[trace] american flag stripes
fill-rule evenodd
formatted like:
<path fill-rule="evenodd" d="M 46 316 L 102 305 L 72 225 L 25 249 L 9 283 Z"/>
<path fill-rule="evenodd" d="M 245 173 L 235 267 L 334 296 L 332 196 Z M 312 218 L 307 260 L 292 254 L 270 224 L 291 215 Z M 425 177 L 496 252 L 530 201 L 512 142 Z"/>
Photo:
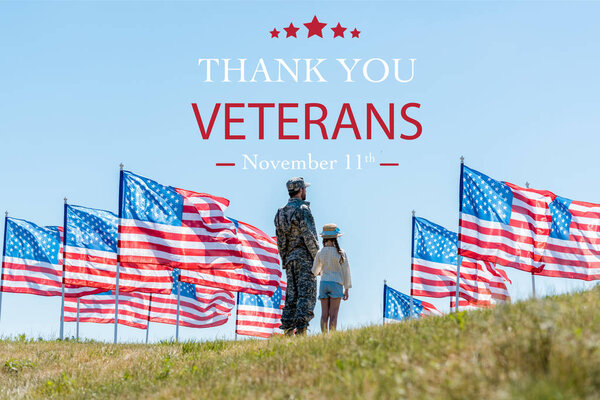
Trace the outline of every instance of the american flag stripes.
<path fill-rule="evenodd" d="M 271 237 L 252 225 L 236 220 L 230 219 L 237 227 L 237 236 L 241 244 L 242 256 L 242 267 L 234 270 L 221 270 L 217 269 L 198 271 L 182 270 L 182 281 L 204 286 L 220 288 L 235 292 L 272 296 L 279 286 L 282 274 L 280 266 L 276 241 Z"/>
<path fill-rule="evenodd" d="M 551 192 L 519 187 L 515 185 L 495 180 L 462 164 L 461 173 L 461 181 L 460 222 L 461 232 L 459 240 L 460 254 L 464 256 L 530 272 L 534 268 L 538 267 L 544 252 L 544 247 L 550 234 L 552 218 L 549 206 L 555 197 Z"/>
<path fill-rule="evenodd" d="M 180 297 L 179 325 L 194 328 L 205 328 L 218 326 L 226 323 L 235 304 L 235 298 L 234 294 L 226 290 L 195 286 L 193 284 L 180 282 Z M 169 295 L 157 294 L 152 295 L 150 307 L 150 322 L 169 324 L 177 324 L 177 297 L 179 270 L 174 268 L 173 273 L 172 290 Z"/>
<path fill-rule="evenodd" d="M 98 323 L 103 323 L 110 324 L 114 323 L 115 305 L 115 296 L 111 290 L 103 293 L 86 296 L 79 298 L 79 322 Z M 118 320 L 119 324 L 125 325 L 141 329 L 147 329 L 150 295 L 143 293 L 119 293 L 119 305 Z M 73 298 L 65 298 L 64 322 L 77 322 L 77 299 Z"/>
<path fill-rule="evenodd" d="M 459 302 L 458 311 L 465 311 L 474 310 L 482 308 L 483 307 L 473 303 L 472 303 L 467 300 L 463 299 L 459 299 Z M 450 309 L 455 311 L 456 307 L 456 302 L 455 298 L 451 298 L 450 301 Z"/>
<path fill-rule="evenodd" d="M 419 217 L 413 217 L 412 267 L 412 296 L 439 297 L 456 296 L 457 250 L 457 234 L 427 220 Z"/>
<path fill-rule="evenodd" d="M 511 283 L 506 273 L 489 262 L 476 260 L 462 257 L 461 263 L 459 296 L 467 300 L 471 303 L 483 306 L 488 306 L 500 302 L 510 301 L 510 298 L 507 283 Z"/>
<path fill-rule="evenodd" d="M 7 217 L 5 235 L 5 250 L 2 267 L 2 278 L 1 283 L 3 292 L 21 293 L 45 296 L 62 296 L 62 273 L 63 268 L 62 245 L 62 228 L 56 226 L 42 227 L 28 221 Z M 91 288 L 67 287 L 64 292 L 66 297 L 75 297 L 98 292 L 101 290 Z"/>
<path fill-rule="evenodd" d="M 578 201 L 574 201 L 561 197 L 556 197 L 549 207 L 552 215 L 552 223 L 551 230 L 545 250 L 542 262 L 545 266 L 539 275 L 585 280 L 587 281 L 600 279 L 600 204 L 595 204 Z"/>
<path fill-rule="evenodd" d="M 285 301 L 286 283 L 281 281 L 280 286 L 272 296 L 247 294 L 248 293 L 238 293 L 238 297 L 236 317 L 236 333 L 242 335 L 268 338 L 276 334 L 282 334 L 280 328 L 282 311 Z"/>
<path fill-rule="evenodd" d="M 119 231 L 120 261 L 123 266 L 136 268 L 141 265 L 154 264 L 193 270 L 222 269 L 235 269 L 240 267 L 242 255 L 234 223 L 225 218 L 224 211 L 230 202 L 226 199 L 206 194 L 198 193 L 163 185 L 127 171 L 121 171 L 121 177 L 120 222 Z"/>
<path fill-rule="evenodd" d="M 66 222 L 65 272 L 65 284 L 102 288 L 106 290 L 115 290 L 117 258 L 118 230 L 118 218 L 116 214 L 108 211 L 72 205 L 65 205 Z M 134 267 L 125 266 L 121 265 L 119 269 L 119 292 L 129 292 L 133 291 L 157 293 L 170 293 L 172 284 L 171 271 L 166 267 L 152 264 L 148 265 L 139 264 Z"/>

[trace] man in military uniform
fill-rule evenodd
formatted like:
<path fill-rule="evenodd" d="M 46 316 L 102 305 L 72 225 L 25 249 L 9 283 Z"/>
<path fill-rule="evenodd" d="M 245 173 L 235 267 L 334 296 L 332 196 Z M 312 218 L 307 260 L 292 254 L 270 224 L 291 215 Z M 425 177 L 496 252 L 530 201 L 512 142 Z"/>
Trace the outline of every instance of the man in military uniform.
<path fill-rule="evenodd" d="M 306 189 L 310 184 L 304 182 L 303 178 L 299 177 L 290 179 L 286 185 L 290 197 L 287 204 L 278 210 L 275 219 L 276 234 L 278 247 L 283 267 L 286 271 L 287 283 L 286 301 L 281 320 L 281 328 L 288 335 L 295 333 L 299 335 L 305 334 L 310 321 L 314 316 L 313 312 L 316 301 L 316 278 L 312 272 L 313 260 L 319 249 L 317 234 L 313 217 L 310 208 L 310 203 L 306 201 Z"/>

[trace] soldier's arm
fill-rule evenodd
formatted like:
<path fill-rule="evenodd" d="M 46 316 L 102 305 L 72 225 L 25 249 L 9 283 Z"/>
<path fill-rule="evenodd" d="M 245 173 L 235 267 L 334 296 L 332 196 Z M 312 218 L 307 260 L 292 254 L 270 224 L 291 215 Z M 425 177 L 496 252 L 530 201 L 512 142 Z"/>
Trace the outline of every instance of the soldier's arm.
<path fill-rule="evenodd" d="M 277 242 L 278 251 L 282 262 L 282 267 L 285 267 L 287 255 L 287 241 L 286 237 L 279 227 L 280 225 L 278 220 L 279 218 L 279 211 L 275 217 L 275 222 Z"/>
<path fill-rule="evenodd" d="M 301 209 L 301 214 L 299 219 L 301 234 L 304 242 L 311 255 L 314 259 L 319 249 L 318 239 L 315 235 L 315 225 L 313 217 L 310 209 L 302 207 Z"/>

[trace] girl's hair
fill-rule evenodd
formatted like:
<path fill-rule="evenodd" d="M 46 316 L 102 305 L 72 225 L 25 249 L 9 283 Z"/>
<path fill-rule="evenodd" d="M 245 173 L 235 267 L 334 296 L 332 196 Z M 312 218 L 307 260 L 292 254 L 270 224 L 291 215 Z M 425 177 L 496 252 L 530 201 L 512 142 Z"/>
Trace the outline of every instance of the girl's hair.
<path fill-rule="evenodd" d="M 333 243 L 337 250 L 339 255 L 340 255 L 340 261 L 339 259 L 340 264 L 343 264 L 344 262 L 344 254 L 339 245 L 337 238 L 324 238 L 323 241 L 323 245 L 324 245 L 329 241 L 333 242 Z"/>

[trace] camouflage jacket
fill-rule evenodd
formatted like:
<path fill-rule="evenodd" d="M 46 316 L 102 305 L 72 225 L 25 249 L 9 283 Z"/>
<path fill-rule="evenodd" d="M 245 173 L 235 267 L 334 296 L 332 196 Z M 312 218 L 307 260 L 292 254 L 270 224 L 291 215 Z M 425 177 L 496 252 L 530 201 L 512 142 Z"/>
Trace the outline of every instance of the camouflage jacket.
<path fill-rule="evenodd" d="M 277 241 L 280 256 L 282 260 L 284 269 L 288 262 L 295 260 L 307 260 L 312 263 L 319 248 L 315 223 L 310 208 L 310 203 L 299 199 L 289 199 L 287 205 L 279 209 L 275 217 L 275 222 Z"/>

